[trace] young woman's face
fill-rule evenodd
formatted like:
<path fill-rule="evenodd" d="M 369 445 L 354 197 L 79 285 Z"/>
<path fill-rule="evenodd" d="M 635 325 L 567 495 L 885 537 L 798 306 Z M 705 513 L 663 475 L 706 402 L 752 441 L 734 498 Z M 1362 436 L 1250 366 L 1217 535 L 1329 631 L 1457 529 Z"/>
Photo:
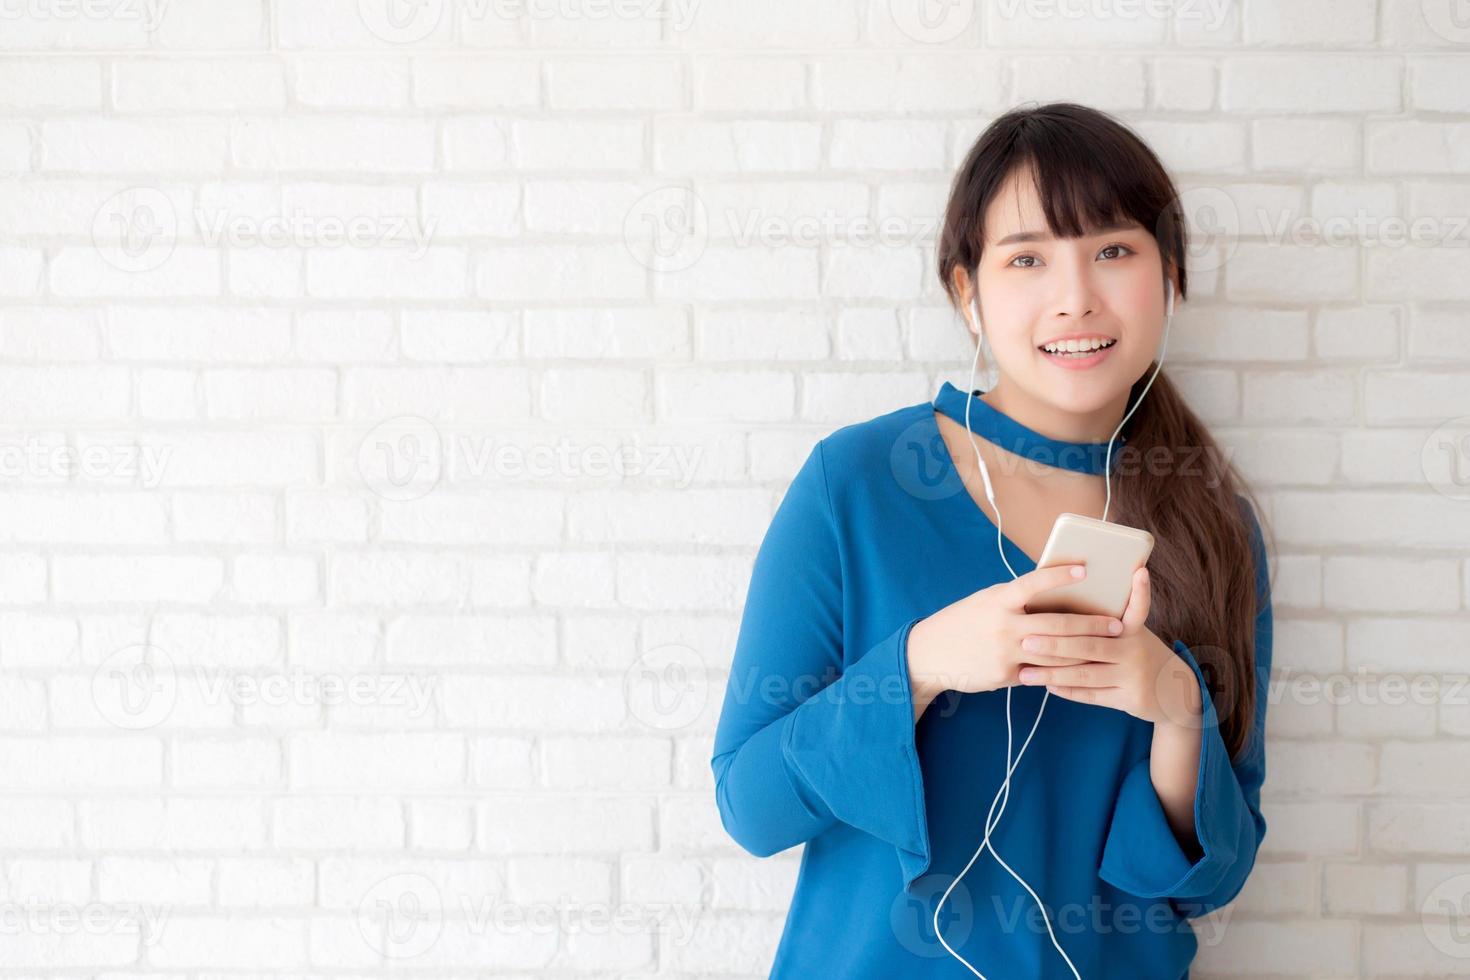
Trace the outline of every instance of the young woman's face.
<path fill-rule="evenodd" d="M 1017 170 L 1007 181 L 985 214 L 986 239 L 978 272 L 978 303 L 981 322 L 1005 383 L 1060 409 L 1080 413 L 1095 411 L 1114 402 L 1145 374 L 1157 352 L 1163 328 L 1165 297 L 1161 254 L 1151 232 L 1141 225 L 1089 233 L 1077 239 L 1053 238 L 1047 228 L 1041 203 L 1032 180 Z M 1050 340 L 1078 336 L 1112 339 L 1115 343 L 1084 367 L 1080 358 L 1064 360 L 1042 349 Z"/>

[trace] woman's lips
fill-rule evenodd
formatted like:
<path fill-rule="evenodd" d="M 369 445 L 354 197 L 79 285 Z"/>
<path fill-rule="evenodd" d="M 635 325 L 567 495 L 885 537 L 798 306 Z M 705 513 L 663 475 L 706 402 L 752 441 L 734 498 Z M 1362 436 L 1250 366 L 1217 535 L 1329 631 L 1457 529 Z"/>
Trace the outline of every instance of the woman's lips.
<path fill-rule="evenodd" d="M 1059 367 L 1070 370 L 1085 370 L 1099 364 L 1117 348 L 1120 342 L 1115 342 L 1111 346 L 1097 349 L 1084 356 L 1079 356 L 1052 354 L 1043 350 L 1037 351 L 1051 363 Z"/>

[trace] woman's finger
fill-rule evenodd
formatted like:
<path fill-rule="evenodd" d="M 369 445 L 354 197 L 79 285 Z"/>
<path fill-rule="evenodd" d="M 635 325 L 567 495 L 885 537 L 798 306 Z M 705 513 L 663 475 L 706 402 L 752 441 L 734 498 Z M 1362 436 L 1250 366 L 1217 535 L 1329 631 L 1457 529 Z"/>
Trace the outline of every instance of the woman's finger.
<path fill-rule="evenodd" d="M 1100 662 L 1082 658 L 1065 656 L 1053 654 L 1027 652 L 1022 664 L 1032 664 L 1042 666 L 1069 666 L 1078 664 Z"/>
<path fill-rule="evenodd" d="M 1068 613 L 1029 613 L 1024 615 L 1020 628 L 1029 634 L 1044 634 L 1058 636 L 1076 635 L 1115 636 L 1121 634 L 1124 628 L 1119 618 L 1109 616 Z M 1117 629 L 1109 628 L 1116 623 Z"/>
<path fill-rule="evenodd" d="M 1035 569 L 1016 578 L 1006 586 L 1012 608 L 1023 610 L 1026 603 L 1042 593 L 1084 579 L 1086 570 L 1083 563 L 1073 564 L 1050 566 Z M 1082 575 L 1075 575 L 1073 570 L 1081 570 Z"/>
<path fill-rule="evenodd" d="M 1022 656 L 1026 657 L 1040 654 L 1065 657 L 1088 661 L 1116 662 L 1120 652 L 1115 641 L 1117 637 L 1079 636 L 1057 636 L 1028 634 L 1023 636 L 1020 646 Z"/>
<path fill-rule="evenodd" d="M 1049 686 L 1045 689 L 1055 696 L 1081 703 L 1090 704 L 1122 710 L 1126 710 L 1118 696 L 1119 688 Z"/>
<path fill-rule="evenodd" d="M 1129 601 L 1122 618 L 1125 629 L 1135 631 L 1143 627 L 1147 619 L 1151 600 L 1151 586 L 1147 568 L 1143 567 L 1135 571 Z"/>
<path fill-rule="evenodd" d="M 1114 664 L 1094 662 L 1070 666 L 1046 666 L 1028 667 L 1020 671 L 1019 678 L 1023 684 L 1068 687 L 1107 688 L 1117 686 L 1117 673 Z"/>

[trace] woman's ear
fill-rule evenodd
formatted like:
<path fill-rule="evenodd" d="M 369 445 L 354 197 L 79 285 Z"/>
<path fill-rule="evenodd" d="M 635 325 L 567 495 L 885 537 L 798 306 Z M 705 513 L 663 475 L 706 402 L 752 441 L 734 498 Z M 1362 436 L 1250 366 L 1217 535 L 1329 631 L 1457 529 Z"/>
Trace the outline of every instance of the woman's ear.
<path fill-rule="evenodd" d="M 956 295 L 960 297 L 960 305 L 970 331 L 978 339 L 983 328 L 979 316 L 976 278 L 968 273 L 962 266 L 957 264 L 952 272 L 952 281 Z"/>
<path fill-rule="evenodd" d="M 1165 274 L 1165 288 L 1166 310 L 1171 316 L 1176 307 L 1176 303 L 1180 302 L 1177 270 L 1173 265 L 1166 263 Z"/>

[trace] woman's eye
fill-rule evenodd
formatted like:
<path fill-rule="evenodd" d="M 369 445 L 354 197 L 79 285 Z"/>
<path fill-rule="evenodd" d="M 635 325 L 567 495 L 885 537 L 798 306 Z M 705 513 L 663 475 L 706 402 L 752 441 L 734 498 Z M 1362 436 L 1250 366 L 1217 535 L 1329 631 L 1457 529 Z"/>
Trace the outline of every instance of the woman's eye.
<path fill-rule="evenodd" d="M 1125 254 L 1135 254 L 1135 250 L 1123 243 L 1115 243 L 1104 247 L 1099 253 L 1099 257 L 1113 258 L 1122 257 L 1117 253 L 1121 250 Z M 1023 268 L 1034 268 L 1040 260 L 1036 255 L 1027 254 L 1018 256 L 1010 261 L 1009 266 Z"/>

